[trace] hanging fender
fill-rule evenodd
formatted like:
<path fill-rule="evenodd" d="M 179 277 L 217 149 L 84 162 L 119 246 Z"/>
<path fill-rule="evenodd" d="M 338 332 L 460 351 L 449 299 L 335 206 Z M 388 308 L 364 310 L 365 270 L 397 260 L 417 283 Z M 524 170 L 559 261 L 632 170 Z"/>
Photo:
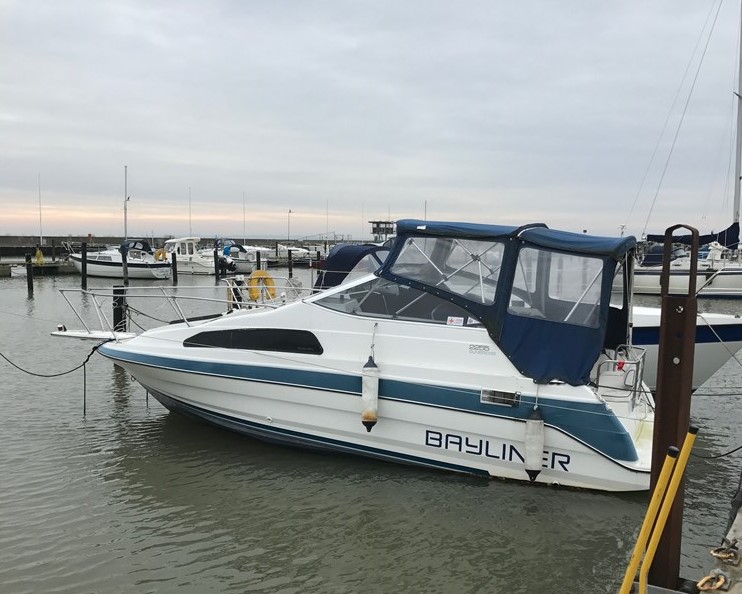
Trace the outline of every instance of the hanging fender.
<path fill-rule="evenodd" d="M 378 403 L 379 369 L 371 355 L 368 360 L 364 366 L 362 372 L 362 390 L 361 394 L 362 404 L 361 422 L 369 433 L 378 421 Z"/>
<path fill-rule="evenodd" d="M 529 477 L 530 481 L 535 481 L 542 468 L 542 464 L 544 444 L 544 421 L 539 406 L 535 405 L 526 421 L 525 432 L 525 469 Z"/>

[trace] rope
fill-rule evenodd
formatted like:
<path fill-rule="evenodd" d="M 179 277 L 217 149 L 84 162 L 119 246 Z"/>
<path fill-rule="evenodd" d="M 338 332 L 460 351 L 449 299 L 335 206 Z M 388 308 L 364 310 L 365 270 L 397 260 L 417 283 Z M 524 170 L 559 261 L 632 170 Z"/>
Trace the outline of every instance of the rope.
<path fill-rule="evenodd" d="M 742 368 L 742 362 L 736 357 L 736 353 L 732 351 L 728 346 L 725 341 L 723 341 L 712 325 L 704 316 L 703 313 L 698 313 L 697 317 L 704 321 L 706 325 L 711 331 L 719 342 L 725 349 L 733 360 Z"/>
<path fill-rule="evenodd" d="M 668 111 L 660 133 L 658 136 L 655 146 L 631 207 L 625 220 L 627 226 L 648 178 L 668 126 L 671 117 L 679 100 L 684 83 L 688 76 L 695 56 L 703 38 L 703 32 L 706 28 L 711 17 L 712 6 L 707 16 L 698 38 L 695 46 L 686 66 L 672 103 Z"/>
<path fill-rule="evenodd" d="M 85 366 L 91 357 L 97 350 L 102 345 L 110 341 L 103 341 L 93 347 L 86 357 L 83 362 L 67 371 L 51 374 L 41 374 L 24 369 L 12 361 L 0 351 L 0 357 L 10 364 L 12 366 L 22 372 L 32 376 L 48 378 L 58 377 L 69 374 Z"/>
<path fill-rule="evenodd" d="M 732 387 L 731 389 L 739 391 L 733 392 L 710 392 L 704 393 L 694 392 L 692 397 L 739 397 L 742 391 L 742 387 Z"/>
<path fill-rule="evenodd" d="M 721 458 L 727 456 L 736 452 L 742 449 L 742 445 L 739 446 L 731 450 L 721 454 L 715 455 L 706 456 L 692 452 L 691 451 L 691 456 L 699 458 L 708 460 Z"/>
<path fill-rule="evenodd" d="M 144 317 L 158 322 L 164 324 L 168 324 L 170 320 L 161 319 L 146 313 L 139 309 L 135 308 L 129 304 L 127 304 L 127 309 L 131 312 L 135 313 Z M 130 315 L 130 319 L 132 319 L 131 317 Z"/>

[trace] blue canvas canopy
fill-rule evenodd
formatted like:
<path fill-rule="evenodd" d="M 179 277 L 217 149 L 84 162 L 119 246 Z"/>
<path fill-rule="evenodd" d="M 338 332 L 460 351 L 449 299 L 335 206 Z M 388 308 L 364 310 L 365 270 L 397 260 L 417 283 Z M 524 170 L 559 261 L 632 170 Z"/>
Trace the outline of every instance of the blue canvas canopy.
<path fill-rule="evenodd" d="M 532 244 L 552 249 L 585 254 L 611 256 L 619 259 L 627 252 L 636 246 L 636 239 L 632 236 L 614 238 L 550 229 L 542 223 L 534 223 L 521 226 L 507 226 L 470 223 L 426 221 L 406 219 L 397 222 L 397 230 L 399 238 L 409 235 L 434 237 L 439 236 L 466 239 L 499 239 L 507 237 L 517 237 Z"/>
<path fill-rule="evenodd" d="M 397 223 L 398 239 L 378 274 L 383 278 L 443 297 L 472 314 L 486 327 L 490 336 L 522 374 L 541 384 L 555 380 L 577 385 L 589 382 L 590 371 L 607 342 L 625 342 L 628 337 L 628 296 L 621 307 L 611 307 L 611 292 L 617 263 L 631 261 L 636 244 L 635 237 L 610 238 L 549 229 L 544 224 L 532 224 L 519 227 L 467 223 L 402 220 Z M 444 240 L 423 257 L 436 261 L 417 266 L 397 262 L 399 257 L 413 243 L 432 239 Z M 485 275 L 470 286 L 496 286 L 494 297 L 488 300 L 479 292 L 470 293 L 455 290 L 449 281 L 455 278 L 476 279 L 476 274 Z M 446 262 L 446 251 L 453 253 L 460 246 L 457 264 Z M 432 268 L 439 276 L 428 281 L 420 270 Z M 484 261 L 496 252 L 501 259 L 495 264 Z M 520 260 L 523 250 L 531 259 L 526 268 Z M 531 278 L 524 288 L 516 285 L 529 274 Z M 460 262 L 462 253 L 470 259 L 469 264 Z M 421 242 L 416 251 L 423 255 L 425 247 Z"/>
<path fill-rule="evenodd" d="M 143 239 L 127 239 L 120 244 L 119 251 L 140 250 L 149 253 L 154 253 L 148 241 Z"/>
<path fill-rule="evenodd" d="M 377 267 L 381 265 L 389 250 L 388 247 L 371 244 L 339 244 L 332 247 L 325 262 L 325 269 L 320 271 L 314 286 L 315 289 L 323 289 L 336 286 L 342 282 L 351 271 L 364 257 L 371 255 L 377 263 Z"/>
<path fill-rule="evenodd" d="M 531 244 L 552 249 L 589 255 L 610 256 L 620 260 L 628 251 L 636 246 L 636 239 L 632 236 L 615 238 L 611 237 L 594 236 L 545 228 L 529 228 L 520 233 L 519 238 Z"/>
<path fill-rule="evenodd" d="M 726 247 L 732 249 L 737 249 L 739 242 L 740 224 L 737 222 L 731 224 L 728 228 L 716 233 L 712 233 L 699 236 L 699 245 L 705 245 L 713 242 L 717 242 Z M 672 242 L 690 246 L 692 239 L 692 235 L 681 235 L 672 237 Z M 665 234 L 648 234 L 646 238 L 649 242 L 663 243 L 665 238 Z"/>

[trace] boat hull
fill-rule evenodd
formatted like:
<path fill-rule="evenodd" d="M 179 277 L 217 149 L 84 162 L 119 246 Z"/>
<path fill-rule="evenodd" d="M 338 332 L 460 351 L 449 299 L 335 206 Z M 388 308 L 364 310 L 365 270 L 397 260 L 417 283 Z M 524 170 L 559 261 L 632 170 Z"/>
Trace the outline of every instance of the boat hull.
<path fill-rule="evenodd" d="M 693 382 L 693 390 L 701 386 L 742 348 L 742 317 L 726 314 L 700 313 L 696 325 Z M 661 312 L 660 308 L 634 307 L 633 320 L 632 343 L 646 349 L 644 377 L 646 384 L 654 391 L 656 387 L 659 347 L 660 325 L 660 316 Z"/>
<path fill-rule="evenodd" d="M 198 275 L 215 275 L 215 266 L 213 260 L 210 260 L 204 257 L 178 256 L 177 259 L 177 263 L 178 273 Z"/>
<path fill-rule="evenodd" d="M 116 356 L 113 346 L 103 347 L 101 353 L 112 358 L 136 378 L 142 386 L 168 409 L 258 439 L 286 445 L 364 456 L 418 466 L 516 480 L 528 480 L 524 467 L 525 441 L 525 421 L 491 414 L 474 414 L 470 411 L 417 402 L 412 395 L 379 399 L 379 423 L 368 433 L 360 420 L 361 401 L 360 394 L 266 380 L 259 369 L 251 372 L 256 378 L 230 377 L 221 366 L 222 373 L 195 372 L 177 369 L 184 363 L 159 357 L 151 365 Z M 592 448 L 559 429 L 546 426 L 542 469 L 535 482 L 573 487 L 617 491 L 647 490 L 649 484 L 649 471 L 598 453 Z M 291 377 L 291 370 L 285 370 L 286 377 Z"/>
<path fill-rule="evenodd" d="M 736 298 L 742 298 L 742 267 L 728 267 L 715 270 L 699 270 L 696 277 L 696 289 L 699 297 Z M 644 294 L 657 295 L 661 294 L 660 282 L 661 272 L 661 267 L 637 267 L 634 272 L 634 281 L 633 290 L 635 294 Z M 669 276 L 669 293 L 688 293 L 688 286 L 689 272 L 685 269 L 671 269 Z"/>

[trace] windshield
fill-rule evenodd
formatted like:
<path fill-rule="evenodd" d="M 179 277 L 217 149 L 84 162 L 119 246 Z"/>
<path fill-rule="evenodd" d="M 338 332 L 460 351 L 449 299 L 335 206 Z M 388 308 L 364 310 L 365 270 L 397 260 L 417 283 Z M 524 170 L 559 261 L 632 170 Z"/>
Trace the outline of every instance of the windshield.
<path fill-rule="evenodd" d="M 446 300 L 425 292 L 380 278 L 375 278 L 369 281 L 348 287 L 343 291 L 324 296 L 316 301 L 318 305 L 346 313 L 363 316 L 426 322 L 460 326 L 480 325 L 479 321 L 473 318 L 468 312 Z"/>
<path fill-rule="evenodd" d="M 504 251 L 504 243 L 496 241 L 485 241 L 469 239 L 414 237 L 407 240 L 391 269 L 391 273 L 434 287 L 441 288 L 476 302 L 488 305 L 494 302 Z"/>

